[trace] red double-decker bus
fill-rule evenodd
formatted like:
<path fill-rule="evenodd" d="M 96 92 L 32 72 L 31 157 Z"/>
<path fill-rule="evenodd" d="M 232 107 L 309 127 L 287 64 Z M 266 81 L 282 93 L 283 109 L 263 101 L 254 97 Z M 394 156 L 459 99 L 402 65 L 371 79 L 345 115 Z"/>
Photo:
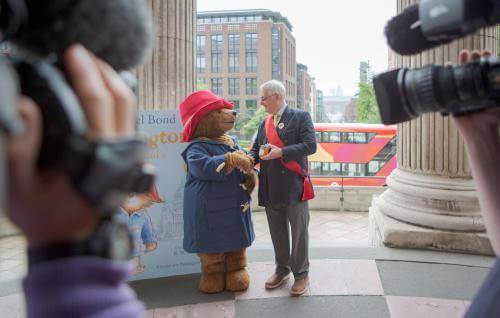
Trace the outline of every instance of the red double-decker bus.
<path fill-rule="evenodd" d="M 386 178 L 396 167 L 397 162 L 396 155 L 396 126 L 386 126 L 379 124 L 327 124 L 319 123 L 315 125 L 317 144 L 317 152 L 309 157 L 309 171 L 314 185 L 331 186 L 382 186 L 386 184 Z"/>

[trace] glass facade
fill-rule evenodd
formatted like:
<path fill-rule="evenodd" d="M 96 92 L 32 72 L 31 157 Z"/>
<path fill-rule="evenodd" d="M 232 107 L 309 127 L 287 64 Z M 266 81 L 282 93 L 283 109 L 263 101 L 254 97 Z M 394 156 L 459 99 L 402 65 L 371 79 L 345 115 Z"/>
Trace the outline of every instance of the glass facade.
<path fill-rule="evenodd" d="M 246 83 L 246 95 L 257 95 L 257 78 L 247 78 L 245 79 Z"/>
<path fill-rule="evenodd" d="M 239 70 L 240 62 L 240 35 L 238 34 L 229 34 L 228 37 L 228 54 L 229 70 L 227 70 L 231 73 L 235 73 L 241 71 Z"/>
<path fill-rule="evenodd" d="M 202 35 L 198 35 L 196 39 L 197 48 L 196 55 L 196 69 L 197 73 L 204 73 L 206 70 L 206 58 L 205 54 L 206 36 Z"/>
<path fill-rule="evenodd" d="M 218 73 L 222 72 L 223 54 L 223 37 L 220 33 L 216 35 L 212 35 L 211 38 L 211 46 L 212 62 L 211 69 L 213 73 Z"/>
<path fill-rule="evenodd" d="M 272 75 L 273 79 L 280 80 L 281 80 L 281 57 L 280 46 L 281 40 L 280 29 L 277 27 L 273 27 L 272 30 Z"/>
<path fill-rule="evenodd" d="M 240 79 L 238 78 L 228 78 L 228 94 L 231 95 L 240 95 Z"/>
<path fill-rule="evenodd" d="M 244 16 L 227 16 L 207 17 L 197 18 L 198 24 L 226 23 L 243 22 L 256 22 L 263 21 L 263 16 L 259 15 L 248 15 Z"/>
<path fill-rule="evenodd" d="M 246 72 L 257 72 L 257 57 L 258 41 L 258 37 L 257 33 L 246 33 L 245 36 L 245 43 L 246 65 Z"/>
<path fill-rule="evenodd" d="M 221 78 L 212 78 L 211 81 L 211 90 L 214 94 L 221 95 L 223 94 L 223 79 Z"/>

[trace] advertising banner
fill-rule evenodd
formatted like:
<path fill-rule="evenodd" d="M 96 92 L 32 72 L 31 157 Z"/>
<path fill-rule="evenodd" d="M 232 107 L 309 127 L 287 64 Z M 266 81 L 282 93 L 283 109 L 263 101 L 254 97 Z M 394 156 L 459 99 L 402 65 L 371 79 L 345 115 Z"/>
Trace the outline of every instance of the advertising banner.
<path fill-rule="evenodd" d="M 157 181 L 148 194 L 142 195 L 131 195 L 123 205 L 118 218 L 128 224 L 132 232 L 134 243 L 134 255 L 135 273 L 130 280 L 137 280 L 194 273 L 199 272 L 200 268 L 197 255 L 187 253 L 182 249 L 183 233 L 183 192 L 186 175 L 184 162 L 181 155 L 187 144 L 181 142 L 181 133 L 182 127 L 178 110 L 141 110 L 138 115 L 138 129 L 140 137 L 144 139 L 148 145 L 146 160 L 157 168 Z"/>

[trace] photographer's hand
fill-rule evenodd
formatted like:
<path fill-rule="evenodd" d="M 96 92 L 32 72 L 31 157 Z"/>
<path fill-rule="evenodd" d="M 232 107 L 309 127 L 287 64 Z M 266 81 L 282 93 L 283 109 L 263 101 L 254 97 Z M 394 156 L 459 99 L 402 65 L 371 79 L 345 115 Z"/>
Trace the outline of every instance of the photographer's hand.
<path fill-rule="evenodd" d="M 481 210 L 490 239 L 491 243 L 496 254 L 500 256 L 500 196 L 498 192 L 500 188 L 500 140 L 499 136 L 500 114 L 500 107 L 455 117 L 454 121 L 461 135 L 464 139 L 473 176 L 478 188 L 478 193 Z M 482 56 L 489 55 L 489 52 L 480 53 L 476 51 L 469 53 L 467 50 L 460 53 L 460 63 L 464 64 L 471 60 L 479 59 Z"/>
<path fill-rule="evenodd" d="M 58 242 L 65 242 L 82 238 L 90 234 L 99 222 L 99 215 L 80 196 L 74 189 L 66 175 L 57 170 L 37 171 L 36 163 L 41 141 L 41 114 L 36 104 L 28 98 L 22 96 L 18 103 L 18 110 L 27 128 L 22 136 L 7 139 L 7 159 L 9 178 L 8 216 L 25 234 L 30 245 L 34 246 Z M 135 96 L 110 66 L 99 60 L 80 45 L 74 45 L 66 51 L 65 58 L 67 73 L 72 85 L 84 109 L 88 121 L 91 137 L 107 139 L 128 136 L 134 133 Z"/>

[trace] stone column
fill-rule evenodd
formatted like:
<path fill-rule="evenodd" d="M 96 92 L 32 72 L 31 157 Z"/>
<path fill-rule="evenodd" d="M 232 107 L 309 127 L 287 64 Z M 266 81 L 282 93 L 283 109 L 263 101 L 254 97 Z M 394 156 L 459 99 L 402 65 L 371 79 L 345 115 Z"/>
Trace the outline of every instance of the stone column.
<path fill-rule="evenodd" d="M 467 160 L 464 144 L 451 118 L 437 114 L 426 114 L 416 119 L 398 125 L 398 139 L 397 146 L 398 166 L 388 179 L 388 189 L 380 196 L 374 199 L 370 211 L 370 235 L 374 244 L 402 248 L 435 249 L 470 253 L 487 254 L 493 253 L 486 234 L 483 220 L 481 216 L 475 187 Z M 496 28 L 488 28 L 447 45 L 408 57 L 399 56 L 391 51 L 390 67 L 400 67 L 417 68 L 427 64 L 442 65 L 448 61 L 457 63 L 459 52 L 463 49 L 486 49 L 496 54 Z M 399 13 L 407 6 L 418 2 L 414 0 L 396 0 Z"/>
<path fill-rule="evenodd" d="M 138 90 L 139 107 L 143 109 L 175 109 L 184 98 L 195 89 L 195 41 L 196 19 L 196 0 L 147 0 L 154 13 L 156 39 L 152 57 L 141 67 L 137 71 L 139 85 Z"/>

